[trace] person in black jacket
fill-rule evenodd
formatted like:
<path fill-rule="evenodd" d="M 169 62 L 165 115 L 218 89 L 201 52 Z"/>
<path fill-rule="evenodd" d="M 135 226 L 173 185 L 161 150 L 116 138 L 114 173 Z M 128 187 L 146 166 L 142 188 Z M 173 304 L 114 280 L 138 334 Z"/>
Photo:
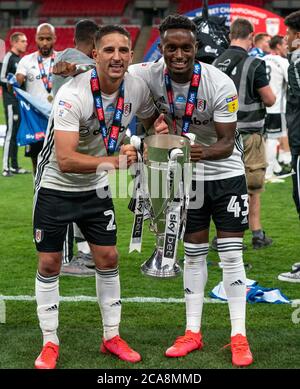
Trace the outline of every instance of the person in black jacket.
<path fill-rule="evenodd" d="M 3 60 L 0 79 L 3 90 L 3 99 L 6 121 L 7 126 L 3 151 L 3 170 L 2 175 L 5 177 L 13 176 L 13 174 L 22 174 L 27 173 L 27 171 L 19 167 L 17 156 L 18 151 L 17 142 L 17 133 L 20 122 L 20 116 L 17 98 L 14 95 L 7 81 L 7 77 L 8 73 L 15 74 L 18 62 L 21 60 L 20 55 L 26 52 L 27 44 L 27 39 L 25 34 L 21 32 L 14 32 L 10 37 L 11 49 L 6 54 Z"/>
<path fill-rule="evenodd" d="M 288 45 L 290 64 L 288 70 L 288 88 L 286 114 L 288 132 L 289 144 L 292 156 L 292 166 L 295 173 L 292 175 L 293 181 L 293 196 L 297 211 L 300 219 L 300 11 L 296 11 L 287 16 L 285 20 L 285 24 L 287 27 L 287 33 L 286 38 Z M 296 283 L 300 283 L 300 264 L 299 262 L 292 265 L 292 272 L 282 273 L 278 276 L 278 280 Z"/>
<path fill-rule="evenodd" d="M 230 30 L 231 46 L 215 60 L 214 65 L 229 76 L 234 82 L 238 91 L 239 105 L 237 128 L 243 138 L 244 148 L 244 158 L 246 173 L 249 198 L 249 225 L 252 232 L 252 244 L 254 249 L 262 248 L 272 244 L 272 239 L 268 238 L 262 228 L 260 217 L 260 195 L 264 187 L 265 173 L 267 165 L 265 155 L 265 148 L 263 136 L 264 123 L 266 111 L 265 106 L 270 107 L 275 103 L 276 98 L 270 86 L 267 77 L 265 63 L 261 59 L 249 56 L 247 51 L 251 48 L 253 40 L 253 26 L 247 19 L 239 18 L 232 23 Z"/>

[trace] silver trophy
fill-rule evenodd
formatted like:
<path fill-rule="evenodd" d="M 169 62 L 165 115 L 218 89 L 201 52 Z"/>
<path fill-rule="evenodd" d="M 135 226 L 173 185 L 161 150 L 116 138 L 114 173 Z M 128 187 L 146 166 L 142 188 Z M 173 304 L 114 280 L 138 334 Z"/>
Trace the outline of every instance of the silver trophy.
<path fill-rule="evenodd" d="M 176 259 L 178 240 L 183 238 L 191 178 L 190 149 L 191 140 L 185 137 L 174 135 L 164 134 L 146 137 L 144 141 L 146 150 L 144 169 L 143 195 L 144 199 L 144 209 L 150 214 L 150 230 L 154 232 L 156 236 L 156 247 L 151 257 L 142 264 L 141 269 L 143 273 L 150 276 L 163 278 L 174 277 L 180 274 L 181 270 Z"/>

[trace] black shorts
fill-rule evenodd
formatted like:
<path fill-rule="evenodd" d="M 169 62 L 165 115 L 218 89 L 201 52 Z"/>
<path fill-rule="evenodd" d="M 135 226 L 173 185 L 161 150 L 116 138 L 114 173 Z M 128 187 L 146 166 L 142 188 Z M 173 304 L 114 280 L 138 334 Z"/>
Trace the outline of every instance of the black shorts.
<path fill-rule="evenodd" d="M 75 221 L 85 238 L 90 243 L 102 246 L 112 246 L 116 245 L 116 234 L 117 230 L 113 203 L 110 194 L 105 198 L 98 198 L 95 190 L 84 192 L 69 192 L 42 188 L 38 191 L 36 202 L 34 209 L 34 235 L 37 251 L 42 252 L 57 252 L 62 251 L 68 224 Z"/>
<path fill-rule="evenodd" d="M 248 229 L 248 214 L 249 210 L 247 189 L 245 175 L 235 177 L 226 179 L 211 181 L 205 181 L 204 186 L 204 201 L 202 207 L 197 209 L 191 209 L 193 198 L 191 198 L 191 202 L 187 214 L 186 228 L 185 233 L 193 233 L 208 229 L 210 224 L 210 220 L 213 219 L 216 229 L 220 231 L 231 232 L 241 232 Z M 195 181 L 191 184 L 194 191 L 195 189 Z"/>
<path fill-rule="evenodd" d="M 42 150 L 43 146 L 44 140 L 43 140 L 27 145 L 26 144 L 25 151 L 25 157 L 29 157 L 33 158 L 37 157 L 41 150 Z"/>
<path fill-rule="evenodd" d="M 275 114 L 277 113 L 272 113 L 274 114 L 267 114 L 265 118 L 265 130 L 268 135 L 277 135 L 281 137 L 282 133 L 286 132 L 286 123 L 285 114 L 281 113 Z"/>

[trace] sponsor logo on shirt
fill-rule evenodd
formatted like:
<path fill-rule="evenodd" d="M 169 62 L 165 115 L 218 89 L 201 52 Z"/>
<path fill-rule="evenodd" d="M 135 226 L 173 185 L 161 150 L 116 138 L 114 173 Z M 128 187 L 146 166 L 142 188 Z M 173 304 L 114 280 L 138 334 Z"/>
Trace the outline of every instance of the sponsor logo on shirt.
<path fill-rule="evenodd" d="M 178 95 L 176 98 L 175 102 L 178 103 L 186 103 L 186 97 L 183 95 Z"/>
<path fill-rule="evenodd" d="M 226 98 L 227 108 L 228 106 L 228 111 L 232 113 L 236 112 L 238 109 L 238 96 L 236 95 L 229 97 Z"/>
<path fill-rule="evenodd" d="M 131 112 L 132 108 L 132 104 L 130 103 L 125 103 L 124 106 L 124 113 L 123 111 L 124 117 L 130 116 L 129 115 Z"/>
<path fill-rule="evenodd" d="M 34 75 L 32 73 L 28 73 L 27 76 L 27 80 L 31 82 L 34 81 Z"/>
<path fill-rule="evenodd" d="M 90 133 L 90 132 L 89 128 L 85 127 L 80 127 L 79 129 L 80 137 L 85 137 L 89 135 Z"/>
<path fill-rule="evenodd" d="M 106 108 L 105 111 L 108 112 L 114 112 L 115 110 L 115 108 L 113 104 L 109 104 Z"/>
<path fill-rule="evenodd" d="M 207 104 L 206 100 L 202 99 L 198 99 L 197 102 L 197 110 L 201 112 L 204 112 L 206 109 Z"/>
<path fill-rule="evenodd" d="M 162 96 L 157 100 L 162 103 L 166 103 L 166 100 L 164 96 Z"/>
<path fill-rule="evenodd" d="M 62 100 L 60 100 L 59 103 L 58 103 L 60 107 L 64 107 L 66 109 L 71 109 L 72 105 L 69 103 Z"/>

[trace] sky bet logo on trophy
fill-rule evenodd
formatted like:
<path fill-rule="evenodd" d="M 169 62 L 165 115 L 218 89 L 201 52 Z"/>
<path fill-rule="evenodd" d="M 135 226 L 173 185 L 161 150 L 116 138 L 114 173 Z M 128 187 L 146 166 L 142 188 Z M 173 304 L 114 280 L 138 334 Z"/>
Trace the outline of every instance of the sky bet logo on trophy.
<path fill-rule="evenodd" d="M 165 278 L 177 276 L 181 271 L 176 259 L 178 240 L 183 239 L 192 175 L 192 165 L 190 161 L 190 145 L 194 140 L 194 135 L 181 136 L 166 134 L 147 136 L 143 142 L 137 137 L 133 136 L 131 142 L 136 148 L 138 152 L 138 160 L 136 172 L 134 196 L 135 200 L 135 214 L 130 245 L 130 252 L 136 250 L 141 251 L 143 224 L 145 218 L 150 217 L 150 229 L 156 235 L 156 247 L 151 257 L 142 264 L 141 269 L 144 274 L 155 277 Z"/>

